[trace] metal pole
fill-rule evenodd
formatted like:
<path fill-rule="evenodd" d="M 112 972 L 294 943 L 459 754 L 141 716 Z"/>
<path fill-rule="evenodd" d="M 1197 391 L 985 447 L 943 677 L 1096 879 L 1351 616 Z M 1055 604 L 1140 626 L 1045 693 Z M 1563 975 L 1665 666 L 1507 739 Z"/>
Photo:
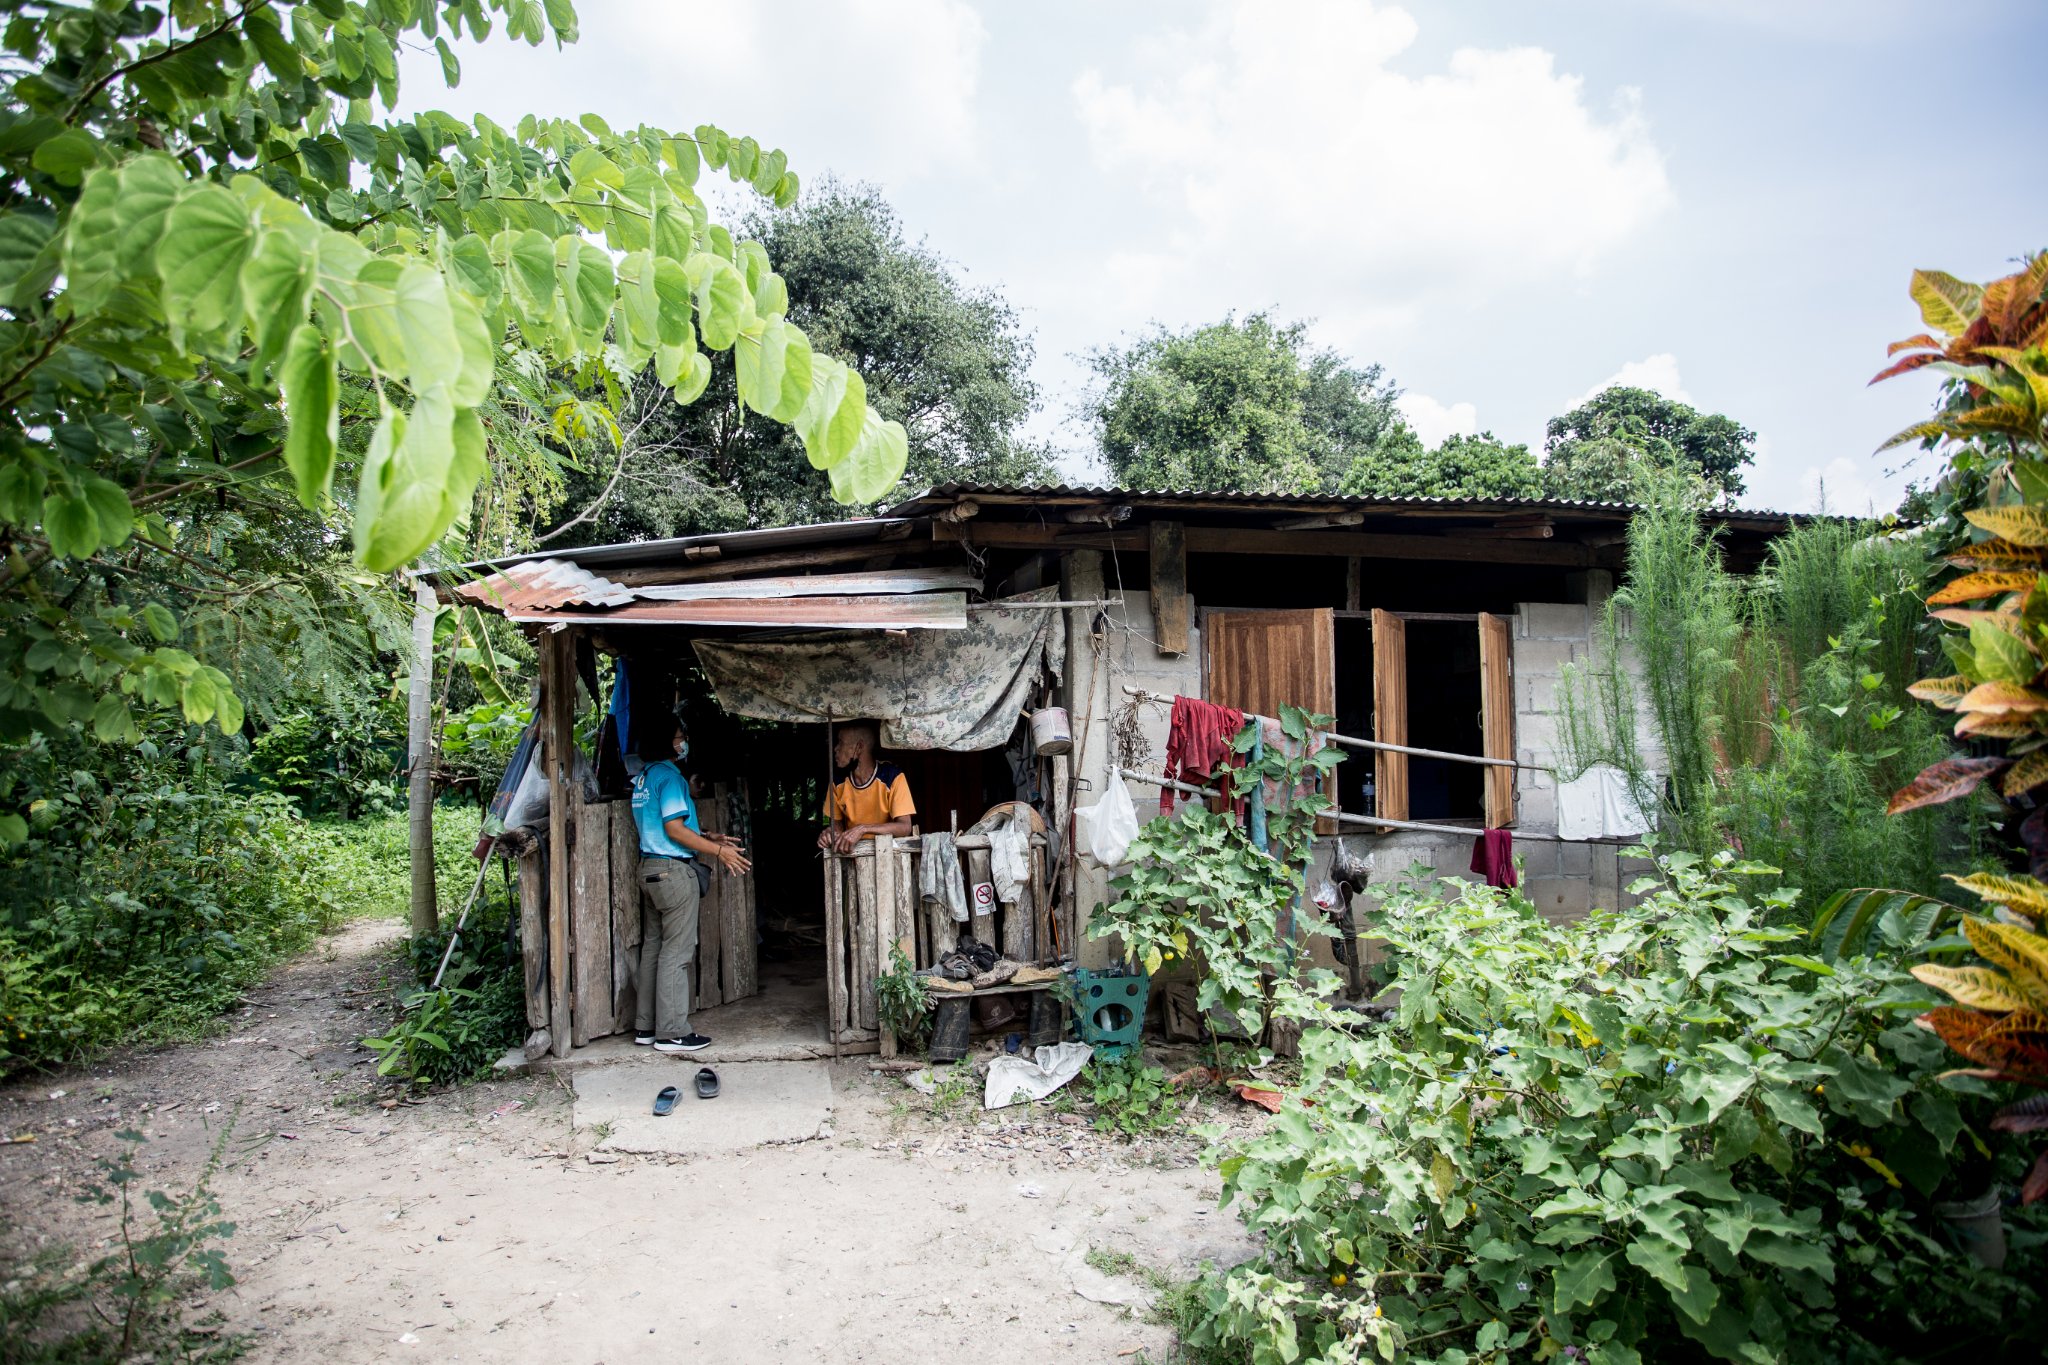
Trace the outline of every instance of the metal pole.
<path fill-rule="evenodd" d="M 462 908 L 456 927 L 450 935 L 438 967 L 428 989 L 438 990 L 452 957 L 452 953 L 466 924 L 467 917 L 479 896 L 501 836 L 494 836 L 480 863 L 479 874 Z"/>
<path fill-rule="evenodd" d="M 434 737 L 432 731 L 432 662 L 434 626 L 439 604 L 432 588 L 418 578 L 414 580 L 415 610 L 408 716 L 408 823 L 411 880 L 410 929 L 415 938 L 438 932 L 438 918 L 434 855 L 433 800 Z"/>
<path fill-rule="evenodd" d="M 1371 740 L 1324 731 L 1322 735 L 1328 742 L 1345 747 L 1398 753 L 1477 765 L 1518 768 L 1533 771 L 1547 771 L 1541 765 L 1523 764 L 1511 759 L 1478 756 Z M 1170 696 L 1154 693 L 1125 684 L 1122 691 L 1141 700 L 1165 703 L 1174 700 Z"/>

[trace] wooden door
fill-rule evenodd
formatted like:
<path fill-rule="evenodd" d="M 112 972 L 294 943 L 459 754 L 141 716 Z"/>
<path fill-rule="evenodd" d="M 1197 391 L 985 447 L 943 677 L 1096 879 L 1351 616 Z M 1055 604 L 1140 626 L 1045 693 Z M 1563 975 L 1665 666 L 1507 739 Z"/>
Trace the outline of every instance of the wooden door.
<path fill-rule="evenodd" d="M 1406 745 L 1408 741 L 1407 662 L 1406 622 L 1388 611 L 1375 608 L 1371 614 L 1373 662 L 1373 738 L 1381 743 Z M 1381 751 L 1375 751 L 1376 814 L 1384 818 L 1404 820 L 1409 816 L 1409 771 L 1407 754 Z"/>
<path fill-rule="evenodd" d="M 1329 609 L 1231 610 L 1209 612 L 1205 618 L 1206 700 L 1253 714 L 1277 718 L 1283 703 L 1317 714 L 1334 716 L 1336 708 L 1334 611 Z M 1326 779 L 1326 794 L 1336 800 L 1335 774 Z M 1335 833 L 1334 822 L 1320 821 L 1318 833 Z"/>
<path fill-rule="evenodd" d="M 1484 757 L 1512 760 L 1515 756 L 1512 648 L 1507 620 L 1484 612 L 1478 617 Z M 1488 828 L 1504 828 L 1514 823 L 1516 811 L 1516 768 L 1490 764 L 1485 771 L 1484 821 Z"/>

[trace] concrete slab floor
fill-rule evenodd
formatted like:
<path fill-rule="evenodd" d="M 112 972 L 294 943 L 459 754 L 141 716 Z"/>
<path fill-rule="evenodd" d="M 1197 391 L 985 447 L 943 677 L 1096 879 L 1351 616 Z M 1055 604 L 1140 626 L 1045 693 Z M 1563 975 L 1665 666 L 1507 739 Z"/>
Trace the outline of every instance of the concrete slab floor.
<path fill-rule="evenodd" d="M 721 1083 L 718 1097 L 699 1099 L 693 1081 L 704 1062 L 693 1056 L 657 1054 L 650 1064 L 582 1068 L 574 1074 L 573 1128 L 596 1129 L 604 1133 L 598 1149 L 622 1152 L 692 1154 L 742 1151 L 763 1145 L 812 1139 L 830 1122 L 834 1093 L 827 1062 L 746 1062 L 714 1068 Z M 675 1085 L 681 1096 L 672 1114 L 654 1117 L 651 1108 L 662 1087 Z"/>
<path fill-rule="evenodd" d="M 740 1062 L 797 1061 L 831 1057 L 832 1050 L 826 1031 L 827 998 L 821 964 L 768 962 L 761 965 L 760 991 L 745 1000 L 692 1013 L 691 1028 L 713 1039 L 713 1046 L 694 1056 L 698 1065 L 721 1065 Z M 592 1041 L 564 1058 L 546 1057 L 530 1064 L 535 1069 L 572 1072 L 588 1067 L 647 1060 L 654 1056 L 651 1048 L 635 1046 L 629 1030 Z M 498 1065 L 505 1070 L 520 1070 L 530 1065 L 516 1048 Z"/>

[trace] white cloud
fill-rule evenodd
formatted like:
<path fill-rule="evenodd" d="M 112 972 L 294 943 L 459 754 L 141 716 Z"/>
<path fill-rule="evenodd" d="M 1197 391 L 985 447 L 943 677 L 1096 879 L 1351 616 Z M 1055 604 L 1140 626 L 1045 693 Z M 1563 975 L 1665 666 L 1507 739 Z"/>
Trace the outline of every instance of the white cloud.
<path fill-rule="evenodd" d="M 1590 106 L 1581 78 L 1557 71 L 1554 54 L 1538 48 L 1458 49 L 1441 69 L 1413 73 L 1401 61 L 1419 31 L 1406 9 L 1356 0 L 1318 0 L 1288 9 L 1284 21 L 1255 0 L 1213 0 L 1203 21 L 1143 44 L 1130 77 L 1089 68 L 1072 89 L 1098 167 L 1171 206 L 1173 228 L 1117 269 L 1120 284 L 1187 308 L 1270 290 L 1343 330 L 1412 320 L 1430 302 L 1475 303 L 1541 275 L 1586 273 L 1638 232 L 1671 201 L 1662 155 L 1650 139 L 1633 90 L 1621 90 L 1604 111 Z"/>
<path fill-rule="evenodd" d="M 1888 495 L 1873 477 L 1870 460 L 1857 461 L 1847 457 L 1837 457 L 1823 467 L 1806 469 L 1799 480 L 1804 504 L 1794 510 L 1828 513 L 1845 516 L 1873 516 L 1892 509 L 1899 500 L 1897 495 Z M 1761 466 L 1764 443 L 1759 440 Z"/>
<path fill-rule="evenodd" d="M 1676 355 L 1667 352 L 1650 355 L 1641 360 L 1627 362 L 1616 372 L 1589 389 L 1571 406 L 1576 407 L 1592 399 L 1609 388 L 1619 386 L 1650 390 L 1676 401 L 1690 404 L 1693 400 L 1681 381 Z"/>
<path fill-rule="evenodd" d="M 930 175 L 952 176 L 979 160 L 981 139 L 976 103 L 988 32 L 967 0 L 793 0 L 772 6 L 737 1 L 712 6 L 588 0 L 578 6 L 581 39 L 558 52 L 552 43 L 533 49 L 495 35 L 485 44 L 459 44 L 465 79 L 454 92 L 444 89 L 432 51 L 406 52 L 402 76 L 407 108 L 440 107 L 513 121 L 526 112 L 569 117 L 595 110 L 617 128 L 643 121 L 658 127 L 688 129 L 706 121 L 788 151 L 792 168 L 809 181 L 834 166 L 853 178 L 895 184 Z"/>
<path fill-rule="evenodd" d="M 1396 406 L 1409 425 L 1429 448 L 1435 449 L 1450 435 L 1473 435 L 1478 431 L 1476 408 L 1471 402 L 1460 402 L 1446 405 L 1427 395 L 1407 391 L 1396 400 Z"/>

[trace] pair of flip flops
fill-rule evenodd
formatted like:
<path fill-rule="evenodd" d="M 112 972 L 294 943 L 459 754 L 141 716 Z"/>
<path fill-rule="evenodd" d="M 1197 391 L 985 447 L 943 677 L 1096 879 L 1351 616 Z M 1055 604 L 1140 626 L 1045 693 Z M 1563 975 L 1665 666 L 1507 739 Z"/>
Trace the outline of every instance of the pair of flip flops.
<path fill-rule="evenodd" d="M 695 1091 L 700 1099 L 715 1098 L 720 1092 L 719 1079 L 715 1071 L 709 1067 L 704 1067 L 697 1072 L 694 1082 Z M 673 1085 L 662 1088 L 654 1104 L 653 1113 L 657 1116 L 665 1116 L 673 1111 L 680 1098 L 681 1091 Z"/>

